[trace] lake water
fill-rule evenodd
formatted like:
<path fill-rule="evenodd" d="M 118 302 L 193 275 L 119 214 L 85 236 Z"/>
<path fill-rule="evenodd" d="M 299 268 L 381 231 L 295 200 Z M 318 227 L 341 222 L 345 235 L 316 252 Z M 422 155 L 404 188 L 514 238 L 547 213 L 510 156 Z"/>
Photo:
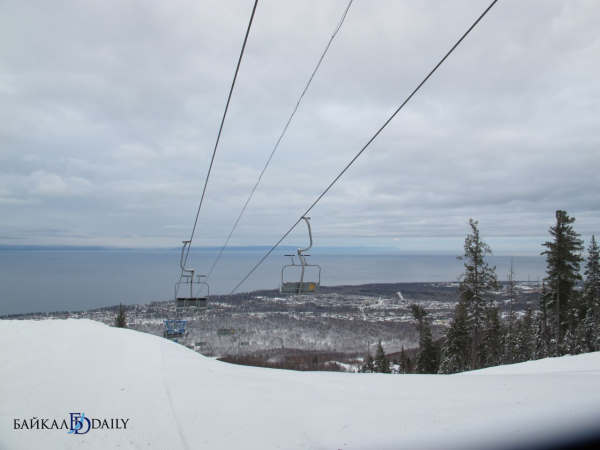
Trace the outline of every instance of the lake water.
<path fill-rule="evenodd" d="M 0 250 L 0 315 L 33 312 L 72 311 L 117 304 L 145 303 L 156 300 L 173 299 L 173 284 L 179 276 L 179 252 L 172 250 L 93 250 L 41 250 Z M 322 285 L 333 285 L 396 282 L 443 281 L 456 281 L 463 270 L 462 262 L 451 255 L 384 255 L 314 254 L 309 260 L 322 266 Z M 263 254 L 257 251 L 226 252 L 213 275 L 211 282 L 211 293 L 228 293 Z M 285 250 L 271 256 L 238 291 L 279 287 L 281 266 L 290 260 L 282 256 Z M 545 264 L 543 257 L 514 257 L 515 279 L 534 281 L 544 276 Z M 509 269 L 510 257 L 496 256 L 489 259 L 491 265 L 496 265 L 499 279 L 504 280 Z M 207 270 L 214 257 L 213 253 L 193 253 L 193 266 L 200 270 Z"/>

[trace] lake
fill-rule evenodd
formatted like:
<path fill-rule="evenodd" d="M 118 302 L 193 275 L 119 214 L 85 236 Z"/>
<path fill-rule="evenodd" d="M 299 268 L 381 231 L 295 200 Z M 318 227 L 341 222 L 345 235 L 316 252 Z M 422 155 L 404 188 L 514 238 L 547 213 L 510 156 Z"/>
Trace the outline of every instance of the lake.
<path fill-rule="evenodd" d="M 174 283 L 179 275 L 179 252 L 175 250 L 0 250 L 0 315 L 32 312 L 69 311 L 82 310 L 121 303 L 130 304 L 172 299 Z M 338 254 L 314 254 L 308 260 L 322 266 L 322 285 L 330 285 L 399 282 L 421 282 L 456 281 L 463 271 L 462 262 L 452 255 Z M 228 293 L 242 278 L 264 253 L 254 250 L 225 252 L 210 281 L 212 293 Z M 289 252 L 276 250 L 238 291 L 278 288 L 282 266 L 290 260 L 282 255 Z M 532 256 L 514 256 L 515 279 L 534 281 L 544 276 L 545 262 L 542 257 Z M 214 256 L 213 252 L 200 251 L 191 253 L 194 267 L 201 271 L 211 266 Z M 493 256 L 488 261 L 496 266 L 499 279 L 505 280 L 509 269 L 511 256 Z"/>

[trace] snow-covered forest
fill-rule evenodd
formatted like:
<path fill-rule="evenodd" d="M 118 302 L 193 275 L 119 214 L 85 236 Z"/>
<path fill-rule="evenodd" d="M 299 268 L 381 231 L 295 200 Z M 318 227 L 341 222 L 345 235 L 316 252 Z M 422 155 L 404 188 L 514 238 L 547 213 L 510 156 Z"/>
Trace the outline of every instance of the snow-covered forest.
<path fill-rule="evenodd" d="M 458 300 L 447 330 L 441 340 L 433 341 L 431 329 L 431 318 L 426 309 L 419 305 L 411 305 L 419 334 L 419 347 L 413 361 L 402 352 L 399 362 L 401 373 L 453 373 L 493 366 L 568 354 L 578 354 L 600 350 L 600 251 L 595 236 L 591 237 L 586 256 L 581 255 L 584 249 L 582 240 L 574 228 L 575 219 L 562 210 L 557 210 L 555 224 L 549 229 L 550 239 L 542 244 L 547 263 L 547 275 L 543 282 L 537 305 L 527 307 L 525 314 L 518 314 L 514 307 L 516 284 L 511 270 L 507 277 L 508 314 L 501 313 L 494 295 L 498 288 L 498 275 L 485 259 L 493 251 L 481 238 L 477 221 L 469 220 L 470 232 L 465 239 L 463 260 L 465 269 L 458 290 Z M 390 372 L 390 365 L 380 345 L 374 361 L 370 358 L 363 367 L 363 371 Z"/>

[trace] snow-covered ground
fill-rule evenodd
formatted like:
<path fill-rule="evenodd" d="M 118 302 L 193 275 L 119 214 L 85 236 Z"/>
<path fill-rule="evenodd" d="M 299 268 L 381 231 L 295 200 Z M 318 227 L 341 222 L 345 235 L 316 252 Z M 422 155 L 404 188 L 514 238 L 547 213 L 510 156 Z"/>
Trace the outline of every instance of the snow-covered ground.
<path fill-rule="evenodd" d="M 202 356 L 178 344 L 148 334 L 110 327 L 90 320 L 51 320 L 43 321 L 0 321 L 0 449 L 218 449 L 475 448 L 533 442 L 595 426 L 600 418 L 600 353 L 550 359 L 488 369 L 454 376 L 361 374 L 287 371 L 230 365 Z M 62 423 L 72 412 L 83 413 L 89 419 L 127 419 L 127 429 L 103 428 L 76 435 L 64 429 L 23 429 L 22 422 L 45 419 Z M 14 430 L 15 418 L 21 429 Z"/>

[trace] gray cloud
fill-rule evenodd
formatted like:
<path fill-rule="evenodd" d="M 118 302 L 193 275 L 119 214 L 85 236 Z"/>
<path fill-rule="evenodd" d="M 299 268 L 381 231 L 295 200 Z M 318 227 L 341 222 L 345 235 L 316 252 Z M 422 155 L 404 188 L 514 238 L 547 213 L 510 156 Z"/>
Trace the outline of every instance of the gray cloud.
<path fill-rule="evenodd" d="M 181 0 L 169 2 L 1 2 L 0 16 L 0 243 L 173 246 L 189 233 L 251 4 L 243 0 L 194 2 Z M 553 219 L 554 209 L 566 209 L 578 219 L 576 228 L 587 236 L 600 231 L 599 171 L 600 61 L 599 9 L 595 1 L 501 1 L 457 51 L 312 213 L 316 237 L 321 245 L 387 245 L 402 248 L 431 248 L 464 236 L 468 217 L 479 218 L 483 233 L 507 249 L 537 248 Z M 369 2 L 356 0 L 343 26 L 231 244 L 269 244 L 289 226 L 362 145 L 486 5 L 486 1 Z M 260 3 L 211 179 L 197 237 L 199 244 L 220 246 L 252 186 L 318 56 L 345 7 L 345 0 Z M 303 239 L 303 229 L 289 239 Z"/>

